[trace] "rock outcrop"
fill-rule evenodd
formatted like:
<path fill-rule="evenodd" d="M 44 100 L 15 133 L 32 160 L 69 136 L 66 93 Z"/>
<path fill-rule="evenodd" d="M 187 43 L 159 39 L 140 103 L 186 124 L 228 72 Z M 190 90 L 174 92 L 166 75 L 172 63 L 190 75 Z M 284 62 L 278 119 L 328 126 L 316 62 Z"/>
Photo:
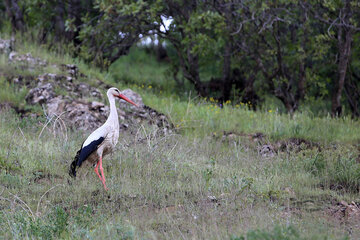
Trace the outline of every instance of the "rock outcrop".
<path fill-rule="evenodd" d="M 7 76 L 8 80 L 15 84 L 28 87 L 29 91 L 26 97 L 26 102 L 30 105 L 40 104 L 45 111 L 46 117 L 51 121 L 60 119 L 67 127 L 85 130 L 92 130 L 104 123 L 109 113 L 109 109 L 105 93 L 109 86 L 99 81 L 98 80 L 101 90 L 79 80 L 87 77 L 80 72 L 78 66 L 71 64 L 51 65 L 46 61 L 32 56 L 31 53 L 21 54 L 10 50 L 6 47 L 11 43 L 0 39 L 0 54 L 8 54 L 9 63 L 26 69 L 32 72 L 35 68 L 38 71 L 49 65 L 54 69 L 56 73 L 45 72 L 39 75 L 33 77 L 25 76 Z M 122 130 L 130 129 L 146 125 L 157 128 L 159 133 L 164 134 L 170 133 L 174 130 L 172 125 L 166 116 L 145 105 L 140 95 L 130 89 L 126 89 L 121 92 L 141 107 L 138 108 L 119 99 L 119 105 L 118 112 L 120 119 Z M 3 49 L 9 50 L 1 50 L 2 45 L 4 45 Z"/>
<path fill-rule="evenodd" d="M 4 54 L 8 55 L 11 51 L 12 47 L 12 42 L 14 41 L 5 39 L 0 39 L 0 54 Z"/>
<path fill-rule="evenodd" d="M 42 59 L 33 57 L 31 53 L 24 54 L 20 54 L 16 52 L 12 51 L 12 53 L 11 51 L 8 58 L 9 60 L 9 62 L 14 63 L 19 65 L 23 65 L 31 70 L 36 67 L 43 67 L 48 65 L 47 61 L 43 60 Z"/>

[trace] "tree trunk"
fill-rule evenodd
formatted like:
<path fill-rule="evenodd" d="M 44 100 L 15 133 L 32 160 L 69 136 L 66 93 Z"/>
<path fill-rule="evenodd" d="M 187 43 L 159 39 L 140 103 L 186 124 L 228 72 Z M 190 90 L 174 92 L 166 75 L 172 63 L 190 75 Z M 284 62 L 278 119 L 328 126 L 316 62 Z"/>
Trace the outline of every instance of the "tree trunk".
<path fill-rule="evenodd" d="M 360 117 L 360 110 L 359 106 L 360 100 L 360 77 L 357 73 L 356 75 L 356 70 L 351 67 L 351 60 L 349 60 L 348 66 L 349 64 L 348 72 L 344 86 L 344 90 L 346 98 L 348 102 L 352 115 L 353 118 L 358 117 Z"/>
<path fill-rule="evenodd" d="M 305 95 L 306 72 L 306 57 L 305 57 L 300 59 L 299 68 L 299 73 L 298 78 L 299 76 L 297 87 L 297 91 L 295 96 L 296 104 L 299 105 L 299 102 L 304 99 Z M 307 21 L 307 15 L 306 8 L 304 8 L 302 12 L 302 18 L 303 32 L 304 30 L 303 37 L 301 42 L 301 46 L 305 54 L 305 56 L 307 56 L 307 48 L 306 48 L 308 41 L 308 27 L 306 23 Z"/>
<path fill-rule="evenodd" d="M 334 92 L 332 98 L 332 104 L 331 113 L 333 117 L 338 116 L 340 116 L 342 112 L 341 99 L 342 94 L 344 86 L 346 76 L 347 68 L 351 52 L 352 33 L 350 29 L 346 29 L 341 27 L 339 27 L 338 32 L 338 43 L 339 53 L 338 74 L 338 78 L 336 82 L 335 83 L 335 87 Z M 343 31 L 345 31 L 345 39 L 343 39 Z"/>
<path fill-rule="evenodd" d="M 231 63 L 231 59 L 233 51 L 233 47 L 232 42 L 233 42 L 232 37 L 230 33 L 233 32 L 232 29 L 233 20 L 232 17 L 232 4 L 226 4 L 224 1 L 224 9 L 223 11 L 225 16 L 226 24 L 226 31 L 225 36 L 226 42 L 224 47 L 223 64 L 222 80 L 223 84 L 222 89 L 222 96 L 220 100 L 225 101 L 229 100 L 232 88 L 232 84 L 233 80 L 232 78 Z"/>
<path fill-rule="evenodd" d="M 201 97 L 205 97 L 207 96 L 207 92 L 203 83 L 201 82 L 199 72 L 198 57 L 192 54 L 190 49 L 188 49 L 187 52 L 187 65 L 184 72 L 185 76 L 189 81 L 193 83 L 196 90 Z"/>
<path fill-rule="evenodd" d="M 225 46 L 223 60 L 223 69 L 222 80 L 223 84 L 222 89 L 222 101 L 226 101 L 229 100 L 231 92 L 232 85 L 231 68 L 231 53 L 232 47 L 231 49 L 231 44 L 230 39 L 226 44 Z"/>
<path fill-rule="evenodd" d="M 246 103 L 250 102 L 253 110 L 256 110 L 259 98 L 254 89 L 254 83 L 257 75 L 253 74 L 246 80 L 246 85 L 242 95 L 242 102 L 246 102 Z"/>
<path fill-rule="evenodd" d="M 65 6 L 63 2 L 63 1 L 58 0 L 56 3 L 55 12 L 55 39 L 56 41 L 60 41 L 65 35 L 65 22 L 64 18 L 65 12 Z"/>
<path fill-rule="evenodd" d="M 25 29 L 25 25 L 23 15 L 23 13 L 20 8 L 17 2 L 17 0 L 5 0 L 5 5 L 7 14 L 10 19 L 13 31 L 13 32 L 18 31 L 19 31 L 23 32 Z"/>
<path fill-rule="evenodd" d="M 75 45 L 79 45 L 81 43 L 79 39 L 77 38 L 79 34 L 79 28 L 82 23 L 81 16 L 82 7 L 81 6 L 81 0 L 69 0 L 68 15 L 70 20 L 71 19 L 72 20 L 75 27 L 75 29 L 71 30 L 67 36 L 68 40 L 72 41 Z"/>
<path fill-rule="evenodd" d="M 173 43 L 177 53 L 182 71 L 185 78 L 191 82 L 194 86 L 197 92 L 201 97 L 205 97 L 207 96 L 207 92 L 204 84 L 201 82 L 199 73 L 198 56 L 192 54 L 191 52 L 191 48 L 184 50 L 184 46 L 181 44 Z"/>

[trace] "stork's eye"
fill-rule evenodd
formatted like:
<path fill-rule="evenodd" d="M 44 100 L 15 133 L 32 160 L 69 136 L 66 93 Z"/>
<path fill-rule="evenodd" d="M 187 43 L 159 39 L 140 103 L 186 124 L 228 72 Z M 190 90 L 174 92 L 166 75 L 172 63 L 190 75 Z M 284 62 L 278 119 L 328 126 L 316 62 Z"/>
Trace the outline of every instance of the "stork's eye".
<path fill-rule="evenodd" d="M 118 93 L 119 93 L 119 90 L 117 89 L 114 90 Z"/>

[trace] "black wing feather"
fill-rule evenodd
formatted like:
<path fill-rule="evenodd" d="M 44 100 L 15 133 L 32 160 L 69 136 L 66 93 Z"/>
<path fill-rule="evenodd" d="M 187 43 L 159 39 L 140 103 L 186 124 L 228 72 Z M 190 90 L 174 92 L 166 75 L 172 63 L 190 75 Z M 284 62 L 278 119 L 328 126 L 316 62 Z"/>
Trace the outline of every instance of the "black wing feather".
<path fill-rule="evenodd" d="M 105 138 L 104 137 L 100 137 L 100 138 L 92 142 L 88 145 L 84 147 L 81 148 L 77 153 L 74 159 L 74 160 L 70 166 L 69 173 L 70 176 L 75 177 L 76 177 L 76 168 L 81 166 L 81 165 L 90 155 L 92 153 L 97 150 L 98 146 L 103 142 Z"/>
<path fill-rule="evenodd" d="M 88 145 L 82 148 L 77 162 L 77 166 L 80 167 L 83 162 L 84 161 L 88 158 L 90 154 L 97 150 L 98 146 L 103 142 L 105 138 L 104 137 L 100 137 L 100 138 L 92 142 Z"/>

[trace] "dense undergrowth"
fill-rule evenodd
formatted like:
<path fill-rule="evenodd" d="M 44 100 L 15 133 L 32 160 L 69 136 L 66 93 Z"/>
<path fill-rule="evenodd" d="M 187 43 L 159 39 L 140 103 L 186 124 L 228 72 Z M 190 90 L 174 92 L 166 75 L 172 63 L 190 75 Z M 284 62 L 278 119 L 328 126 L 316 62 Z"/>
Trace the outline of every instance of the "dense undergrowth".
<path fill-rule="evenodd" d="M 137 135 L 131 135 L 130 131 L 122 132 L 116 152 L 104 160 L 105 173 L 109 190 L 105 192 L 92 169 L 84 170 L 83 177 L 73 180 L 68 175 L 68 167 L 81 143 L 88 133 L 76 131 L 61 131 L 47 121 L 45 116 L 20 118 L 14 111 L 6 108 L 0 111 L 0 238 L 13 239 L 191 239 L 355 239 L 360 238 L 359 221 L 335 216 L 337 203 L 342 201 L 359 203 L 360 172 L 359 161 L 359 121 L 346 117 L 337 119 L 315 116 L 309 112 L 300 112 L 291 116 L 279 113 L 274 106 L 254 113 L 246 103 L 227 103 L 222 107 L 213 99 L 200 99 L 188 93 L 187 97 L 180 97 L 168 90 L 174 85 L 162 82 L 170 80 L 162 75 L 166 72 L 165 66 L 147 65 L 146 59 L 140 64 L 131 61 L 132 70 L 128 68 L 128 60 L 120 60 L 107 72 L 102 72 L 66 55 L 49 53 L 44 46 L 39 46 L 25 42 L 17 45 L 17 50 L 46 60 L 51 63 L 76 63 L 84 76 L 80 80 L 96 86 L 96 79 L 120 88 L 131 88 L 140 93 L 146 104 L 166 114 L 178 130 L 172 135 L 152 137 L 151 129 L 136 129 Z M 7 81 L 9 74 L 36 75 L 38 70 L 30 72 L 8 65 L 4 57 L 0 64 L 2 74 L 0 81 L 0 103 L 7 102 L 19 108 L 41 111 L 41 107 L 27 106 L 24 99 L 28 90 Z M 130 76 L 124 81 L 125 68 Z"/>

